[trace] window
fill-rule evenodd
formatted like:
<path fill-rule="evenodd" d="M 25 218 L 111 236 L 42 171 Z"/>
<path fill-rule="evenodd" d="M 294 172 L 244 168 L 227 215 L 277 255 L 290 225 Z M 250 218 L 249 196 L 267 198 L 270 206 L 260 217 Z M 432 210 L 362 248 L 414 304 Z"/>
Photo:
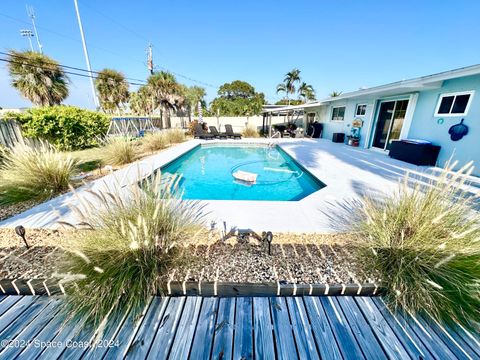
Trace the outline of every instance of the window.
<path fill-rule="evenodd" d="M 341 106 L 343 107 L 334 107 L 332 111 L 332 115 L 331 120 L 334 121 L 342 121 L 344 120 L 345 110 L 345 106 Z"/>
<path fill-rule="evenodd" d="M 365 104 L 358 104 L 356 110 L 356 116 L 364 116 L 366 113 L 366 109 L 367 105 Z"/>
<path fill-rule="evenodd" d="M 469 92 L 464 92 L 444 94 L 441 95 L 436 108 L 435 116 L 465 116 L 468 112 L 469 106 L 474 93 L 473 91 L 467 91 Z"/>

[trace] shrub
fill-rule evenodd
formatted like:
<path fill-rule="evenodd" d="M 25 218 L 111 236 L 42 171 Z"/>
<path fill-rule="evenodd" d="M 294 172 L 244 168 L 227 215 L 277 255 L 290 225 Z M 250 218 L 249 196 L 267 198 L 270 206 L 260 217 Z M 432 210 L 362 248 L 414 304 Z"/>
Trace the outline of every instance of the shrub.
<path fill-rule="evenodd" d="M 255 127 L 251 126 L 246 126 L 242 133 L 243 137 L 250 138 L 255 138 L 259 137 L 259 133 L 257 129 Z"/>
<path fill-rule="evenodd" d="M 475 206 L 475 196 L 465 190 L 465 175 L 471 173 L 472 167 L 468 165 L 456 172 L 447 167 L 435 180 L 428 184 L 410 183 L 416 180 L 407 176 L 403 184 L 394 196 L 382 200 L 366 198 L 355 230 L 359 232 L 361 240 L 359 254 L 367 272 L 374 271 L 381 280 L 382 285 L 386 291 L 386 302 L 392 309 L 401 309 L 415 313 L 428 313 L 436 319 L 446 321 L 457 321 L 466 325 L 471 325 L 470 319 L 480 319 L 480 218 Z"/>
<path fill-rule="evenodd" d="M 132 162 L 137 158 L 135 146 L 130 139 L 122 138 L 113 138 L 108 140 L 102 150 L 102 160 L 105 164 L 110 165 L 124 165 Z"/>
<path fill-rule="evenodd" d="M 169 143 L 172 144 L 180 143 L 185 141 L 185 133 L 183 130 L 179 129 L 170 129 L 165 131 L 165 134 Z"/>
<path fill-rule="evenodd" d="M 12 148 L 5 156 L 3 162 L 0 166 L 0 204 L 9 204 L 27 200 L 37 200 L 41 201 L 52 197 L 63 191 L 68 189 L 68 185 L 77 168 L 76 169 L 77 162 L 71 156 L 60 152 L 46 142 L 36 146 L 30 146 L 19 144 Z"/>
<path fill-rule="evenodd" d="M 149 152 L 153 152 L 166 148 L 168 145 L 168 140 L 166 134 L 163 132 L 156 132 L 148 134 L 142 139 L 142 146 L 144 150 Z"/>
<path fill-rule="evenodd" d="M 44 139 L 55 146 L 60 150 L 76 150 L 91 147 L 98 145 L 97 137 L 102 137 L 107 132 L 109 125 L 109 118 L 103 114 L 71 106 L 51 106 L 31 109 L 24 113 L 14 114 L 9 115 L 21 123 L 24 135 L 28 137 Z"/>
<path fill-rule="evenodd" d="M 146 304 L 150 296 L 162 293 L 161 283 L 166 279 L 167 273 L 171 267 L 184 260 L 182 249 L 192 241 L 201 228 L 202 216 L 197 202 L 180 201 L 179 194 L 175 189 L 176 180 L 162 181 L 159 175 L 144 181 L 141 190 L 136 183 L 129 188 L 123 188 L 121 193 L 117 190 L 92 193 L 101 205 L 86 203 L 78 212 L 87 215 L 80 221 L 91 230 L 76 231 L 72 241 L 71 253 L 67 254 L 62 267 L 62 273 L 69 274 L 63 281 L 74 280 L 76 285 L 68 287 L 67 310 L 96 324 L 100 322 L 110 314 L 129 309 L 137 314 Z"/>

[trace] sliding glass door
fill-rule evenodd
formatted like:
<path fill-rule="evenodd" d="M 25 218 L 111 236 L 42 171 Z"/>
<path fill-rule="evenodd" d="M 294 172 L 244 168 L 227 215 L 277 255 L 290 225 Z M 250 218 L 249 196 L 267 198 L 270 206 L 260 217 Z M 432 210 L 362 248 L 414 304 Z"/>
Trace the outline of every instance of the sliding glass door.
<path fill-rule="evenodd" d="M 372 146 L 379 149 L 388 150 L 392 141 L 399 139 L 405 116 L 408 105 L 408 100 L 400 100 L 396 101 L 384 101 L 380 103 Z"/>

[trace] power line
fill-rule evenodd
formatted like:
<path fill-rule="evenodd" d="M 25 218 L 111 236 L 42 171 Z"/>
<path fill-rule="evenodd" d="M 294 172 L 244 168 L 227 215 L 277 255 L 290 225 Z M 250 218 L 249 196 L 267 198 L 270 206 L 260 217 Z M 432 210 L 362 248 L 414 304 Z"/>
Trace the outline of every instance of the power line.
<path fill-rule="evenodd" d="M 26 63 L 7 59 L 0 58 L 0 61 L 10 63 L 37 68 L 39 68 L 45 70 L 52 70 L 52 68 L 48 68 L 48 67 L 31 64 Z M 83 77 L 96 79 L 96 77 L 86 74 L 77 73 L 69 71 L 64 70 L 63 72 L 66 74 Z M 141 86 L 146 85 L 143 83 L 135 83 L 127 81 L 128 84 Z M 64 67 L 62 65 L 58 64 L 60 67 Z"/>
<path fill-rule="evenodd" d="M 89 70 L 81 68 L 54 63 L 48 63 L 47 61 L 47 64 L 54 65 L 58 65 L 64 68 L 79 71 L 86 72 L 90 72 Z M 19 55 L 6 53 L 1 51 L 0 52 L 1 55 L 16 57 L 16 58 L 28 60 L 29 58 Z M 126 80 L 129 80 L 138 82 L 142 82 L 146 83 L 146 81 L 144 80 L 133 78 L 125 77 Z M 101 74 L 101 72 L 92 70 L 91 72 L 97 74 Z"/>
<path fill-rule="evenodd" d="M 156 67 L 166 71 L 167 71 L 179 77 L 197 84 L 216 89 L 220 87 L 205 82 L 194 79 L 186 75 L 177 72 L 171 71 L 171 70 L 161 66 Z M 89 46 L 108 53 L 140 63 L 144 65 L 143 61 L 138 60 L 133 58 L 129 56 L 124 53 L 121 54 L 95 45 L 89 45 Z M 38 28 L 58 36 L 77 42 L 81 42 L 80 40 L 63 34 L 42 26 L 37 26 Z M 30 23 L 24 20 L 18 19 L 6 14 L 0 13 L 0 15 L 13 21 L 21 23 L 30 25 Z"/>

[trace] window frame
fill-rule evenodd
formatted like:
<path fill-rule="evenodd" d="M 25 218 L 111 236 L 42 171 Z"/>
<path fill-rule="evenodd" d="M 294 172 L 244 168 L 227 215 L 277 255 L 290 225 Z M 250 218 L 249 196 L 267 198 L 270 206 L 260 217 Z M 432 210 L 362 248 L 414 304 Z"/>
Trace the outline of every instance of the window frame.
<path fill-rule="evenodd" d="M 346 106 L 347 105 L 342 105 L 338 106 L 332 106 L 331 116 L 330 117 L 330 121 L 337 122 L 343 122 L 345 120 Z M 333 119 L 334 112 L 335 111 L 333 110 L 339 108 L 344 108 L 343 117 L 341 120 L 337 119 Z"/>
<path fill-rule="evenodd" d="M 355 114 L 355 116 L 360 117 L 366 116 L 367 108 L 368 105 L 365 103 L 360 103 L 356 105 Z M 360 106 L 364 106 L 365 108 L 365 113 L 363 114 L 358 114 L 358 110 Z"/>
<path fill-rule="evenodd" d="M 472 91 L 463 91 L 448 93 L 440 93 L 435 110 L 434 117 L 459 117 L 466 116 L 469 111 L 475 91 L 471 90 Z M 455 103 L 457 97 L 462 95 L 470 95 L 467 104 L 463 113 L 450 113 Z M 439 113 L 440 108 L 442 101 L 445 97 L 450 97 L 452 96 L 454 97 L 453 101 L 448 113 Z"/>

